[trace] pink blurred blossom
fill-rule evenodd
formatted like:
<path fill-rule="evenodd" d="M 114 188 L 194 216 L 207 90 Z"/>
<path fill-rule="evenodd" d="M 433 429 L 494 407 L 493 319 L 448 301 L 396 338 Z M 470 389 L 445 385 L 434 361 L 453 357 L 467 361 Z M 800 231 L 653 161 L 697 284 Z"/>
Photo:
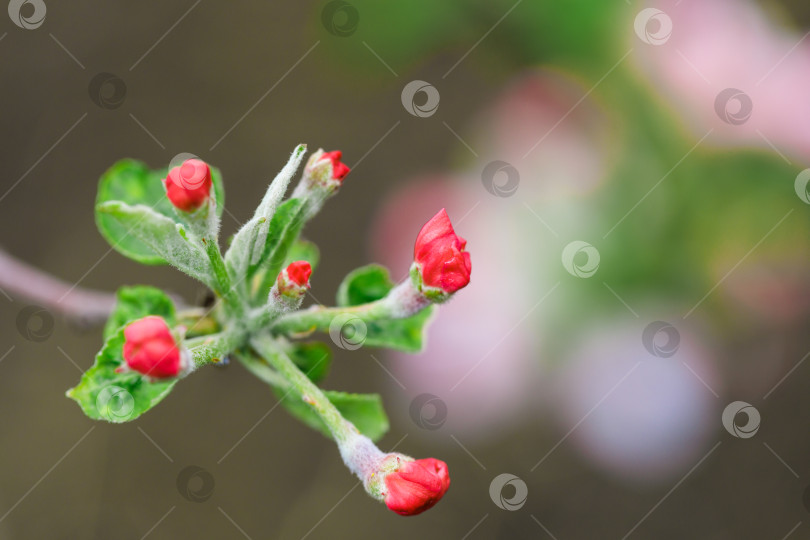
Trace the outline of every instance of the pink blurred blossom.
<path fill-rule="evenodd" d="M 658 45 L 646 44 L 633 35 L 634 46 L 641 69 L 658 91 L 665 95 L 698 138 L 703 137 L 710 129 L 714 130 L 707 143 L 732 146 L 752 146 L 770 150 L 772 145 L 781 152 L 806 162 L 810 159 L 810 102 L 806 98 L 806 89 L 810 83 L 810 41 L 797 32 L 790 31 L 770 20 L 756 3 L 748 0 L 705 0 L 699 1 L 662 0 L 649 3 L 664 12 L 672 21 L 672 33 L 665 43 Z M 734 115 L 740 112 L 741 102 L 736 99 L 717 102 L 719 94 L 729 88 L 738 89 L 750 97 L 752 108 L 750 118 L 737 126 L 722 120 L 716 109 Z"/>
<path fill-rule="evenodd" d="M 644 348 L 641 336 L 648 321 L 631 320 L 617 322 L 597 329 L 585 329 L 580 337 L 580 344 L 564 361 L 554 384 L 555 391 L 549 398 L 563 434 L 570 432 L 570 443 L 592 462 L 614 475 L 643 482 L 667 478 L 679 473 L 698 460 L 707 447 L 708 437 L 713 434 L 719 438 L 720 412 L 725 404 L 713 393 L 722 394 L 722 388 L 709 354 L 697 335 L 687 327 L 678 327 L 680 339 L 676 352 L 671 357 L 656 357 Z M 553 462 L 553 454 L 546 459 Z M 673 315 L 673 321 L 681 318 Z"/>

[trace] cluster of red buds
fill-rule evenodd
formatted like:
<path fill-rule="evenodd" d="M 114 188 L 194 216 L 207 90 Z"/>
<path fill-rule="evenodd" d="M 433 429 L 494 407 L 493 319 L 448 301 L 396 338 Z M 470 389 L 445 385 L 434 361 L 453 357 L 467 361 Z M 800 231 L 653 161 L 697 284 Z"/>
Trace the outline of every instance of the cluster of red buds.
<path fill-rule="evenodd" d="M 269 232 L 269 219 L 273 216 L 302 157 L 306 146 L 300 145 L 269 189 L 254 217 L 233 240 L 231 252 L 222 257 L 217 243 L 218 217 L 208 210 L 216 207 L 211 168 L 202 160 L 192 158 L 169 170 L 163 181 L 166 195 L 181 222 L 159 230 L 170 232 L 174 226 L 182 238 L 176 248 L 166 248 L 165 259 L 210 285 L 223 298 L 229 317 L 248 321 L 232 325 L 236 330 L 224 337 L 186 339 L 186 328 L 179 322 L 172 328 L 164 317 L 151 315 L 128 322 L 123 328 L 123 362 L 114 371 L 119 374 L 138 373 L 147 382 L 185 377 L 197 366 L 218 361 L 218 357 L 249 345 L 266 357 L 276 372 L 319 414 L 338 443 L 344 461 L 363 482 L 367 491 L 399 515 L 416 515 L 432 507 L 443 497 L 451 484 L 446 463 L 435 458 L 415 459 L 399 453 L 384 453 L 339 414 L 323 393 L 288 360 L 276 358 L 272 334 L 266 332 L 271 324 L 274 329 L 323 330 L 323 317 L 344 309 L 319 306 L 299 311 L 310 285 L 312 267 L 305 259 L 289 263 L 284 268 L 258 276 L 270 292 L 261 308 L 247 287 L 256 287 L 254 282 L 241 286 L 231 281 L 260 265 L 261 249 Z M 424 225 L 416 239 L 410 277 L 389 291 L 384 298 L 352 309 L 367 316 L 394 319 L 409 317 L 433 303 L 442 303 L 470 282 L 471 262 L 465 240 L 456 234 L 444 208 Z M 291 197 L 301 205 L 302 220 L 312 216 L 341 186 L 350 169 L 342 161 L 342 152 L 317 150 L 306 163 L 301 180 Z M 148 212 L 113 200 L 105 209 L 111 212 Z M 147 215 L 162 227 L 167 217 Z M 170 259 L 177 250 L 187 259 Z M 159 250 L 161 241 L 155 239 L 149 244 Z M 193 266 L 186 260 L 201 256 Z M 263 331 L 262 340 L 250 334 Z"/>

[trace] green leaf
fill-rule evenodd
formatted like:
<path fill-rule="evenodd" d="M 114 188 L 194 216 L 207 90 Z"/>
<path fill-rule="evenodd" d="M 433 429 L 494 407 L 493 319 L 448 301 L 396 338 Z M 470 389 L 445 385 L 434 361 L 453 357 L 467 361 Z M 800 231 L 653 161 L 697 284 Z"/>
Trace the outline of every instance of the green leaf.
<path fill-rule="evenodd" d="M 307 375 L 309 379 L 316 383 L 320 382 L 328 375 L 331 365 L 332 352 L 329 346 L 320 342 L 312 341 L 314 342 L 292 342 L 288 348 L 284 351 L 296 365 L 299 369 Z"/>
<path fill-rule="evenodd" d="M 303 216 L 304 201 L 300 199 L 291 199 L 279 206 L 271 221 L 264 252 L 260 260 L 260 265 L 267 265 L 267 271 L 274 281 L 293 245 L 298 238 L 301 229 L 304 223 Z"/>
<path fill-rule="evenodd" d="M 276 268 L 272 275 L 272 281 L 277 276 L 280 266 L 297 237 L 303 223 L 301 218 L 304 201 L 300 199 L 289 199 L 277 207 L 269 222 L 263 217 L 255 217 L 236 234 L 225 256 L 226 266 L 233 279 L 246 283 L 251 283 L 251 279 L 259 269 L 264 268 L 265 273 L 256 299 L 263 303 L 269 291 L 261 292 L 265 283 L 272 283 L 269 272 Z M 244 280 L 239 276 L 245 273 Z"/>
<path fill-rule="evenodd" d="M 94 365 L 82 376 L 78 385 L 68 391 L 66 395 L 77 402 L 85 414 L 92 419 L 120 423 L 133 420 L 160 402 L 171 390 L 178 380 L 150 382 L 135 372 L 116 373 L 116 369 L 124 364 L 122 353 L 124 342 L 124 330 L 122 326 L 110 337 L 96 357 Z"/>
<path fill-rule="evenodd" d="M 163 317 L 172 327 L 175 317 L 175 308 L 171 299 L 162 290 L 152 287 L 146 286 L 120 287 L 117 292 L 117 302 L 105 326 L 103 335 L 106 342 L 115 332 L 129 322 L 151 315 L 157 315 Z"/>
<path fill-rule="evenodd" d="M 229 249 L 225 256 L 226 265 L 231 276 L 237 283 L 251 284 L 253 276 L 262 265 L 267 256 L 268 239 L 272 227 L 279 227 L 279 222 L 272 222 L 281 208 L 279 207 L 287 188 L 305 153 L 306 145 L 300 143 L 292 153 L 287 163 L 272 181 L 257 208 L 253 216 L 234 236 Z M 288 208 L 292 205 L 302 205 L 303 202 L 293 202 L 295 198 L 280 206 Z M 239 287 L 244 290 L 245 286 Z"/>
<path fill-rule="evenodd" d="M 168 168 L 152 171 L 142 162 L 130 159 L 126 159 L 117 162 L 101 176 L 96 201 L 96 207 L 108 201 L 121 201 L 132 206 L 141 204 L 151 208 L 156 212 L 172 219 L 176 219 L 175 211 L 166 196 L 162 180 L 167 176 Z M 145 264 L 164 264 L 168 262 L 150 246 L 139 238 L 129 233 L 126 226 L 109 214 L 96 210 L 96 223 L 102 235 L 115 249 L 124 255 Z M 221 173 L 216 168 L 211 167 L 212 178 L 217 205 L 217 213 L 221 215 L 224 208 L 224 190 Z"/>
<path fill-rule="evenodd" d="M 314 271 L 319 262 L 320 256 L 319 248 L 314 243 L 305 240 L 299 239 L 291 247 L 281 268 L 288 266 L 290 263 L 303 260 L 308 262 Z"/>
<path fill-rule="evenodd" d="M 436 310 L 436 306 L 432 305 L 409 318 L 366 321 L 366 336 L 363 344 L 367 346 L 384 347 L 410 352 L 420 352 L 424 347 L 426 329 Z M 358 305 L 384 298 L 395 285 L 391 279 L 389 271 L 380 265 L 372 264 L 354 270 L 346 276 L 337 291 L 337 304 L 342 307 Z"/>
<path fill-rule="evenodd" d="M 358 394 L 335 391 L 324 391 L 325 394 L 346 419 L 356 426 L 360 432 L 374 441 L 378 440 L 389 430 L 389 421 L 383 407 L 381 397 L 377 394 Z M 302 401 L 298 395 L 287 390 L 274 388 L 274 391 L 281 401 L 280 402 L 291 414 L 307 425 L 321 432 L 327 437 L 331 437 L 329 430 L 320 418 L 309 405 Z"/>
<path fill-rule="evenodd" d="M 188 236 L 183 225 L 164 215 L 157 212 L 142 204 L 132 206 L 119 201 L 108 201 L 96 206 L 97 215 L 104 214 L 115 220 L 127 230 L 127 237 L 135 237 L 166 261 L 187 274 L 214 288 L 210 262 L 199 243 Z"/>
<path fill-rule="evenodd" d="M 389 271 L 383 265 L 372 264 L 355 269 L 344 278 L 337 291 L 337 304 L 342 307 L 358 305 L 374 301 L 383 298 L 395 285 L 391 279 Z"/>
<path fill-rule="evenodd" d="M 289 199 L 279 206 L 272 218 L 263 253 L 256 268 L 264 267 L 260 282 L 254 296 L 255 302 L 264 303 L 271 288 L 277 276 L 295 245 L 304 223 L 305 211 L 304 213 L 305 202 L 301 199 Z"/>

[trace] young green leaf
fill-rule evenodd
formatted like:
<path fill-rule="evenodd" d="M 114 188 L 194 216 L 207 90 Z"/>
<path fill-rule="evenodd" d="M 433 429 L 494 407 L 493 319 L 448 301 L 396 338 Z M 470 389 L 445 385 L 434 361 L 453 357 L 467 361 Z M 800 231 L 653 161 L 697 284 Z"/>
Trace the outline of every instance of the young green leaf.
<path fill-rule="evenodd" d="M 331 403 L 338 409 L 344 418 L 354 424 L 360 432 L 368 437 L 373 441 L 379 440 L 389 429 L 389 421 L 383 407 L 381 397 L 377 394 L 359 394 L 336 391 L 323 391 Z M 307 425 L 321 432 L 327 437 L 331 437 L 329 430 L 317 414 L 293 391 L 277 388 L 273 388 L 281 403 L 292 415 Z"/>
<path fill-rule="evenodd" d="M 257 231 L 255 235 L 244 235 L 238 232 L 225 256 L 226 265 L 232 276 L 238 276 L 241 271 L 246 272 L 248 282 L 258 269 L 264 266 L 267 272 L 268 258 L 272 267 L 274 254 L 283 248 L 282 244 L 286 241 L 285 255 L 291 244 L 297 237 L 301 224 L 299 217 L 304 201 L 297 199 L 289 199 L 279 206 L 270 220 L 267 235 L 263 237 L 263 243 L 259 244 L 259 236 Z M 254 262 L 249 262 L 254 253 L 259 253 Z M 278 275 L 278 267 L 273 275 L 273 280 Z M 266 301 L 266 293 L 261 301 Z"/>
<path fill-rule="evenodd" d="M 175 221 L 176 217 L 174 209 L 167 198 L 163 182 L 167 174 L 167 169 L 151 170 L 142 162 L 130 159 L 126 159 L 117 162 L 103 174 L 99 182 L 96 207 L 108 201 L 119 201 L 132 205 L 142 204 Z M 165 264 L 167 261 L 151 247 L 129 232 L 128 228 L 109 215 L 96 210 L 96 223 L 102 235 L 115 249 L 124 255 L 145 264 Z M 224 190 L 221 173 L 215 168 L 210 166 L 217 207 L 217 213 L 221 215 L 224 207 Z"/>
<path fill-rule="evenodd" d="M 214 288 L 214 281 L 209 260 L 201 246 L 188 235 L 182 225 L 144 205 L 131 206 L 119 201 L 108 201 L 97 206 L 97 214 L 107 215 L 115 220 L 127 230 L 126 237 L 133 236 L 137 238 L 161 258 L 187 274 Z"/>
<path fill-rule="evenodd" d="M 157 404 L 171 391 L 178 380 L 149 382 L 136 372 L 116 373 L 116 369 L 123 365 L 124 328 L 122 327 L 106 340 L 105 344 L 96 357 L 94 365 L 82 376 L 78 385 L 68 391 L 66 395 L 77 402 L 85 414 L 92 419 L 120 423 L 133 420 Z"/>
<path fill-rule="evenodd" d="M 349 273 L 339 285 L 336 297 L 338 306 L 352 306 L 371 302 L 385 297 L 395 284 L 391 279 L 389 271 L 383 265 L 371 264 L 356 269 Z"/>
<path fill-rule="evenodd" d="M 299 235 L 304 223 L 304 215 L 305 205 L 302 199 L 290 199 L 279 207 L 271 222 L 270 229 L 259 264 L 265 268 L 262 281 L 256 296 L 257 301 L 261 303 L 265 302 L 267 295 Z"/>
<path fill-rule="evenodd" d="M 253 216 L 234 236 L 229 249 L 225 256 L 226 265 L 233 279 L 239 281 L 249 283 L 250 279 L 262 262 L 266 249 L 266 243 L 274 225 L 273 221 L 285 192 L 306 151 L 306 145 L 301 144 L 297 146 L 286 164 L 271 183 Z"/>
<path fill-rule="evenodd" d="M 432 305 L 410 317 L 402 319 L 388 319 L 365 322 L 366 327 L 365 346 L 384 347 L 410 352 L 418 352 L 423 349 L 427 327 L 435 312 L 436 306 Z M 356 269 L 349 273 L 338 288 L 337 297 L 337 304 L 342 307 L 360 305 L 383 298 L 395 286 L 387 269 L 379 265 L 372 264 Z"/>
<path fill-rule="evenodd" d="M 129 322 L 151 315 L 157 315 L 163 317 L 171 327 L 175 318 L 175 308 L 171 299 L 162 290 L 152 287 L 146 286 L 120 287 L 116 293 L 117 302 L 104 328 L 103 336 L 105 340 L 109 339 L 115 332 Z"/>

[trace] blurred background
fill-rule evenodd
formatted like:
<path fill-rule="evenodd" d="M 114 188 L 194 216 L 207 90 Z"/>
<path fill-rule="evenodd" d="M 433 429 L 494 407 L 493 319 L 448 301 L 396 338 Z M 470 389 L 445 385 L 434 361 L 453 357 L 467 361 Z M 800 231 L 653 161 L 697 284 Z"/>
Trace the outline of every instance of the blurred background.
<path fill-rule="evenodd" d="M 224 238 L 239 229 L 296 143 L 341 150 L 352 171 L 340 193 L 304 231 L 321 249 L 321 263 L 313 279 L 313 297 L 330 304 L 344 274 L 374 260 L 405 276 L 418 227 L 444 206 L 473 257 L 472 284 L 439 312 L 422 355 L 337 350 L 326 388 L 382 394 L 393 426 L 380 447 L 448 462 L 453 486 L 437 508 L 415 518 L 400 518 L 366 496 L 341 462 L 333 443 L 289 417 L 266 386 L 237 365 L 203 370 L 183 382 L 159 407 L 129 425 L 94 424 L 65 396 L 101 346 L 101 331 L 64 316 L 61 297 L 35 303 L 10 289 L 0 299 L 0 538 L 109 539 L 168 538 L 654 538 L 759 539 L 810 538 L 810 341 L 806 333 L 810 303 L 810 169 L 810 6 L 801 0 L 545 1 L 469 1 L 167 2 L 12 0 L 0 24 L 2 183 L 0 194 L 0 246 L 11 255 L 60 278 L 74 299 L 85 289 L 111 292 L 124 283 L 159 285 L 195 304 L 204 298 L 202 287 L 168 267 L 143 267 L 111 250 L 95 228 L 93 213 L 97 179 L 114 161 L 129 156 L 161 168 L 180 152 L 194 153 L 223 170 L 227 193 Z"/>

